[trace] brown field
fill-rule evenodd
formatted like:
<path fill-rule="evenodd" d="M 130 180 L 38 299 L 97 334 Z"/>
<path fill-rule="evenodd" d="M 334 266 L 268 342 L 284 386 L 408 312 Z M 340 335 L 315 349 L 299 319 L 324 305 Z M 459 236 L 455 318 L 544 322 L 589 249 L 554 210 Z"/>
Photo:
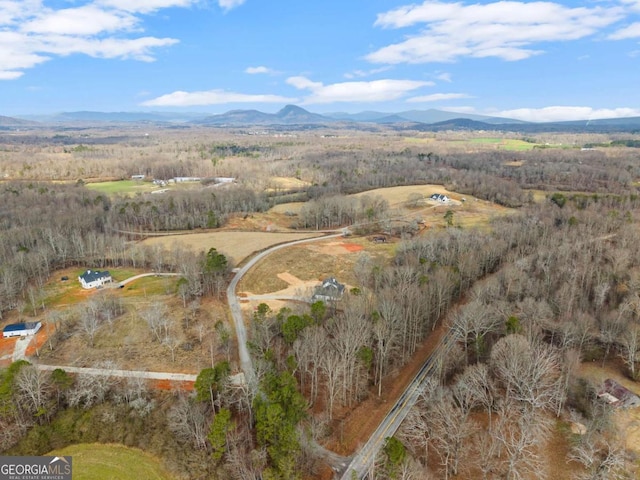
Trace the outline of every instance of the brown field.
<path fill-rule="evenodd" d="M 418 185 L 391 187 L 376 189 L 358 193 L 352 196 L 359 197 L 366 195 L 379 195 L 392 206 L 399 205 L 407 201 L 410 194 L 417 193 L 427 197 L 435 193 L 443 193 L 448 195 L 452 200 L 459 200 L 464 197 L 470 200 L 472 197 L 448 191 L 444 186 L 431 184 L 427 185 Z"/>
<path fill-rule="evenodd" d="M 280 177 L 276 176 L 270 178 L 269 181 L 270 188 L 267 190 L 289 190 L 302 188 L 310 185 L 310 183 L 301 179 L 293 177 Z"/>
<path fill-rule="evenodd" d="M 294 294 L 291 290 L 292 284 L 284 279 L 298 278 L 301 282 L 299 285 L 293 284 L 293 288 L 306 288 L 310 286 L 307 282 L 316 283 L 330 276 L 334 276 L 342 283 L 349 285 L 358 285 L 353 273 L 353 267 L 361 251 L 365 250 L 374 258 L 384 262 L 395 249 L 394 244 L 374 244 L 366 238 L 352 238 L 347 240 L 343 239 L 335 239 L 303 245 L 299 245 L 277 251 L 268 256 L 248 272 L 238 286 L 238 292 L 244 292 L 258 295 L 279 292 L 286 290 L 289 295 Z M 282 276 L 283 272 L 290 276 Z"/>
<path fill-rule="evenodd" d="M 197 373 L 211 363 L 210 344 L 214 345 L 214 356 L 221 358 L 222 352 L 213 327 L 218 320 L 227 321 L 227 308 L 222 301 L 204 297 L 197 313 L 186 323 L 184 319 L 188 315 L 176 293 L 177 277 L 145 277 L 128 284 L 122 289 L 83 290 L 80 286 L 76 276 L 81 272 L 75 267 L 54 273 L 45 285 L 43 291 L 46 310 L 38 309 L 34 317 L 30 311 L 20 318 L 16 312 L 10 312 L 3 324 L 27 320 L 43 322 L 43 327 L 31 341 L 25 354 L 29 357 L 36 355 L 41 363 L 56 365 L 92 366 L 101 361 L 112 360 L 122 369 Z M 104 293 L 111 293 L 121 298 L 126 312 L 110 324 L 106 323 L 96 333 L 93 347 L 89 346 L 88 339 L 75 328 L 76 316 L 75 309 L 78 304 Z M 152 340 L 150 329 L 136 313 L 156 301 L 165 304 L 168 309 L 168 317 L 173 320 L 172 335 L 179 339 L 180 344 L 175 351 L 175 363 L 171 358 L 171 353 L 168 347 Z M 56 339 L 53 325 L 47 321 L 47 315 L 54 310 L 62 314 L 63 322 L 62 328 L 70 334 L 66 339 Z M 114 279 L 121 280 L 145 271 L 137 269 L 111 269 Z M 0 340 L 0 358 L 11 353 L 16 339 Z M 208 327 L 201 343 L 195 326 L 199 322 Z M 60 280 L 62 276 L 68 276 L 69 280 L 64 282 Z M 233 332 L 232 326 L 228 325 L 228 329 Z"/>
<path fill-rule="evenodd" d="M 302 207 L 306 203 L 302 202 L 290 202 L 276 205 L 272 207 L 269 211 L 269 213 L 276 213 L 283 214 L 289 212 L 298 213 Z"/>
<path fill-rule="evenodd" d="M 252 254 L 263 250 L 271 246 L 288 241 L 317 237 L 318 233 L 287 233 L 253 232 L 220 231 L 205 233 L 197 233 L 148 238 L 142 242 L 148 245 L 159 244 L 168 249 L 175 243 L 196 251 L 207 251 L 211 248 L 215 248 L 233 261 L 237 265 Z"/>
<path fill-rule="evenodd" d="M 209 298 L 203 300 L 200 308 L 195 317 L 190 319 L 188 327 L 183 319 L 189 314 L 183 310 L 181 301 L 172 295 L 151 295 L 147 298 L 137 298 L 133 301 L 125 301 L 126 312 L 110 324 L 106 323 L 96 333 L 93 346 L 89 345 L 88 339 L 80 332 L 72 333 L 68 338 L 54 342 L 52 351 L 46 341 L 39 352 L 39 362 L 51 365 L 90 367 L 106 360 L 114 361 L 119 368 L 127 370 L 141 370 L 183 373 L 198 373 L 201 369 L 211 365 L 210 346 L 213 342 L 214 354 L 219 361 L 223 358 L 214 328 L 216 321 L 227 319 L 226 304 Z M 172 361 L 170 349 L 153 339 L 149 328 L 136 312 L 149 306 L 153 302 L 161 302 L 168 306 L 168 316 L 172 321 L 171 334 L 179 339 L 180 345 L 175 350 L 175 361 Z M 208 328 L 201 344 L 194 326 L 198 323 L 203 323 Z M 74 332 L 73 322 L 66 327 L 70 332 Z M 48 327 L 43 324 L 43 331 Z"/>

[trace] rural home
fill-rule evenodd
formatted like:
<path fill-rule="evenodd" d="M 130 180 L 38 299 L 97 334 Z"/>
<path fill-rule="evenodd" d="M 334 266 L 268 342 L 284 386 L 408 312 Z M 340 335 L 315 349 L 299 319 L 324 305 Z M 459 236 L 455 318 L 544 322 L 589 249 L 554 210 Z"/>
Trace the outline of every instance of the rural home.
<path fill-rule="evenodd" d="M 7 338 L 19 336 L 22 337 L 30 335 L 35 335 L 42 326 L 41 322 L 29 322 L 25 323 L 20 323 L 7 325 L 3 330 L 3 338 Z"/>
<path fill-rule="evenodd" d="M 598 397 L 615 407 L 619 407 L 623 408 L 640 406 L 640 397 L 639 397 L 628 389 L 611 378 L 605 380 L 601 388 L 598 392 Z"/>
<path fill-rule="evenodd" d="M 145 175 L 143 174 L 135 174 L 137 175 L 132 175 L 131 178 L 133 180 L 143 180 L 145 179 Z"/>
<path fill-rule="evenodd" d="M 108 271 L 88 270 L 78 277 L 78 278 L 83 288 L 88 289 L 97 288 L 102 286 L 106 283 L 112 282 L 112 277 Z"/>
<path fill-rule="evenodd" d="M 312 297 L 312 301 L 334 301 L 339 300 L 342 296 L 345 290 L 345 286 L 337 281 L 334 277 L 330 277 L 322 282 L 322 284 L 316 287 L 314 293 Z"/>
<path fill-rule="evenodd" d="M 439 201 L 440 202 L 445 203 L 449 201 L 449 197 L 443 194 L 433 193 L 430 197 L 431 200 Z"/>

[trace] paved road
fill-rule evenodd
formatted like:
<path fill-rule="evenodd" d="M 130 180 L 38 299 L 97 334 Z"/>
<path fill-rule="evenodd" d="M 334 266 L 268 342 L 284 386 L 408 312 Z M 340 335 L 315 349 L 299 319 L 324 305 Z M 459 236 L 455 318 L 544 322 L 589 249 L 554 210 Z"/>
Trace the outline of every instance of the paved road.
<path fill-rule="evenodd" d="M 234 276 L 227 289 L 227 298 L 229 306 L 234 322 L 238 345 L 238 349 L 242 371 L 243 371 L 248 382 L 252 382 L 254 378 L 254 373 L 251 358 L 248 351 L 247 344 L 247 336 L 245 324 L 240 305 L 240 301 L 236 294 L 236 288 L 243 276 L 256 264 L 270 254 L 278 250 L 292 246 L 311 242 L 341 237 L 343 233 L 335 233 L 337 234 L 328 235 L 289 242 L 272 247 L 260 253 L 248 261 Z"/>
<path fill-rule="evenodd" d="M 409 385 L 393 406 L 385 418 L 358 453 L 353 458 L 342 475 L 341 480 L 364 479 L 372 471 L 377 454 L 383 447 L 387 438 L 393 436 L 410 411 L 417 401 L 426 384 L 428 379 L 438 367 L 437 359 L 441 358 L 440 354 L 449 350 L 455 342 L 453 335 L 449 331 L 443 337 L 438 345 Z"/>

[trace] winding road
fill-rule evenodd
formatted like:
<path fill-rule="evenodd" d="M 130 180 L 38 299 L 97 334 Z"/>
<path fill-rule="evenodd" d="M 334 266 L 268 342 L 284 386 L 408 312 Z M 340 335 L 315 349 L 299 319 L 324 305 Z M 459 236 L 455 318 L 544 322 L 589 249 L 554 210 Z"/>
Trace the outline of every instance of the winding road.
<path fill-rule="evenodd" d="M 329 239 L 341 237 L 342 233 L 329 234 L 307 239 L 298 240 L 277 245 L 266 250 L 258 254 L 252 258 L 243 266 L 239 269 L 231 281 L 227 289 L 227 300 L 233 319 L 235 327 L 241 368 L 245 375 L 247 382 L 251 384 L 254 380 L 254 372 L 252 363 L 247 346 L 247 337 L 246 328 L 239 300 L 236 294 L 237 287 L 243 276 L 255 265 L 267 256 L 276 251 L 285 248 L 296 245 Z"/>

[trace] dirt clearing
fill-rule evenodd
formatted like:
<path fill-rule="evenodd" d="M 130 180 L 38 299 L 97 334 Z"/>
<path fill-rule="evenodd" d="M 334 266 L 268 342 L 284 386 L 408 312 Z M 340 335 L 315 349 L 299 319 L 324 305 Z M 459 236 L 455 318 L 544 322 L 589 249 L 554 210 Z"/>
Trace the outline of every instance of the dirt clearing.
<path fill-rule="evenodd" d="M 353 272 L 353 267 L 363 247 L 361 240 L 348 241 L 338 240 L 326 240 L 304 245 L 297 245 L 277 251 L 269 255 L 247 273 L 238 286 L 238 292 L 244 292 L 252 294 L 268 294 L 276 292 L 280 293 L 292 285 L 290 281 L 294 278 L 300 282 L 296 285 L 301 288 L 308 287 L 305 283 L 310 281 L 315 284 L 328 277 L 336 277 L 339 282 L 350 285 L 357 285 Z"/>

